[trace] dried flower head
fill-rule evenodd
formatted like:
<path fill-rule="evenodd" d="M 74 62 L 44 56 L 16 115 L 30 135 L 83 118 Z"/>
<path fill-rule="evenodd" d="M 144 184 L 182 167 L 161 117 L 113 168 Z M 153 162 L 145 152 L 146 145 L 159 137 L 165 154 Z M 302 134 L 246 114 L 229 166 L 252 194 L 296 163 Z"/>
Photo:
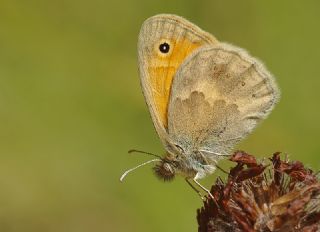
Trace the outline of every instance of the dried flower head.
<path fill-rule="evenodd" d="M 250 232 L 297 232 L 313 232 L 320 231 L 320 183 L 315 174 L 309 169 L 305 168 L 301 162 L 297 161 L 294 162 L 282 161 L 279 153 L 275 153 L 271 159 L 269 164 L 259 164 L 254 157 L 241 151 L 234 153 L 230 160 L 238 164 L 230 170 L 227 182 L 225 184 L 219 177 L 212 187 L 211 192 L 218 203 L 214 203 L 210 197 L 204 202 L 204 206 L 197 211 L 198 228 L 198 232 L 211 231 L 239 232 L 241 231 Z"/>

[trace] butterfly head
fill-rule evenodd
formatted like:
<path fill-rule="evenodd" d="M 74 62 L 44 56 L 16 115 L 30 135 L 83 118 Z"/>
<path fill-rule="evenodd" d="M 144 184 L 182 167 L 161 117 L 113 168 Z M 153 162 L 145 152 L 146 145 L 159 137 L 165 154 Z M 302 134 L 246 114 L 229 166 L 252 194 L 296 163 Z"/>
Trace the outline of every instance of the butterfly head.
<path fill-rule="evenodd" d="M 163 158 L 158 162 L 154 168 L 153 168 L 155 173 L 158 178 L 163 180 L 166 181 L 170 181 L 174 179 L 176 172 L 177 167 L 176 165 L 176 161 L 171 158 L 169 157 L 171 156 L 167 156 Z"/>

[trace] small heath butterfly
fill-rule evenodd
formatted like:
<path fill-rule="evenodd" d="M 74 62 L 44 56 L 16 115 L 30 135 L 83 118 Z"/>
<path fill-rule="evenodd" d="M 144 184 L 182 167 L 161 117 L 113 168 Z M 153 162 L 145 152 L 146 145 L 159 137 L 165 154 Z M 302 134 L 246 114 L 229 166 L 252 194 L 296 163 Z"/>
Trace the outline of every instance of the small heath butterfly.
<path fill-rule="evenodd" d="M 261 120 L 267 117 L 279 99 L 280 92 L 274 79 L 261 62 L 248 54 L 245 50 L 229 44 L 218 41 L 215 37 L 183 18 L 175 15 L 161 14 L 147 19 L 143 24 L 139 35 L 138 46 L 138 54 L 141 85 L 152 120 L 158 135 L 166 151 L 165 156 L 156 158 L 127 171 L 122 175 L 121 180 L 131 171 L 150 162 L 158 162 L 154 168 L 156 175 L 165 181 L 172 180 L 176 174 L 183 176 L 190 185 L 199 193 L 191 184 L 190 180 L 210 194 L 208 190 L 197 181 L 216 170 L 218 160 L 230 155 L 233 147 L 253 130 Z"/>

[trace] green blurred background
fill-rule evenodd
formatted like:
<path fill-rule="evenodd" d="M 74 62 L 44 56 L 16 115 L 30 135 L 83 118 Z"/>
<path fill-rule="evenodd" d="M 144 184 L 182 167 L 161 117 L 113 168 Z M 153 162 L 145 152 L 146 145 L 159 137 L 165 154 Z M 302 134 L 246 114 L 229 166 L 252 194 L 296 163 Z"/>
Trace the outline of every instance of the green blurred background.
<path fill-rule="evenodd" d="M 226 41 L 245 48 L 262 60 L 276 77 L 282 90 L 282 99 L 270 117 L 246 140 L 238 147 L 261 157 L 270 155 L 277 150 L 288 153 L 291 159 L 299 159 L 318 171 L 320 167 L 319 123 L 320 79 L 319 59 L 320 26 L 320 1 L 253 1 L 239 1 L 213 0 L 201 1 L 99 0 L 84 1 L 78 0 L 34 1 L 0 0 L 0 231 L 11 232 L 31 232 L 143 231 L 196 231 L 196 209 L 202 205 L 198 197 L 179 177 L 170 185 L 158 181 L 151 172 L 151 167 L 145 167 L 129 175 L 125 183 L 119 184 L 119 177 L 124 170 L 151 158 L 141 155 L 127 155 L 127 149 L 136 148 L 160 154 L 164 152 L 154 130 L 139 85 L 136 51 L 137 36 L 142 22 L 148 17 L 160 13 L 174 13 L 185 17 L 216 36 L 220 41 Z M 208 187 L 220 172 L 201 181 Z M 229 165 L 227 160 L 221 165 Z"/>

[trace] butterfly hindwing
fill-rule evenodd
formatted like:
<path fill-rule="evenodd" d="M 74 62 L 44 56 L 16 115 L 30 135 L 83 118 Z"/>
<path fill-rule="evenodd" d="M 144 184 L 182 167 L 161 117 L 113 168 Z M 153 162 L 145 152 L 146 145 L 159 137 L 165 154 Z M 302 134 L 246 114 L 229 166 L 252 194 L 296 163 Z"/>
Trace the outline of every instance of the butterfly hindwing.
<path fill-rule="evenodd" d="M 171 95 L 168 111 L 168 128 L 170 139 L 186 150 L 194 150 L 201 151 L 210 159 L 214 161 L 218 159 L 217 154 L 227 155 L 232 147 L 240 140 L 250 133 L 256 126 L 259 121 L 265 118 L 272 109 L 279 98 L 279 90 L 272 76 L 257 59 L 251 57 L 243 50 L 228 44 L 220 43 L 216 45 L 204 46 L 196 51 L 182 64 L 177 73 L 172 84 Z"/>

